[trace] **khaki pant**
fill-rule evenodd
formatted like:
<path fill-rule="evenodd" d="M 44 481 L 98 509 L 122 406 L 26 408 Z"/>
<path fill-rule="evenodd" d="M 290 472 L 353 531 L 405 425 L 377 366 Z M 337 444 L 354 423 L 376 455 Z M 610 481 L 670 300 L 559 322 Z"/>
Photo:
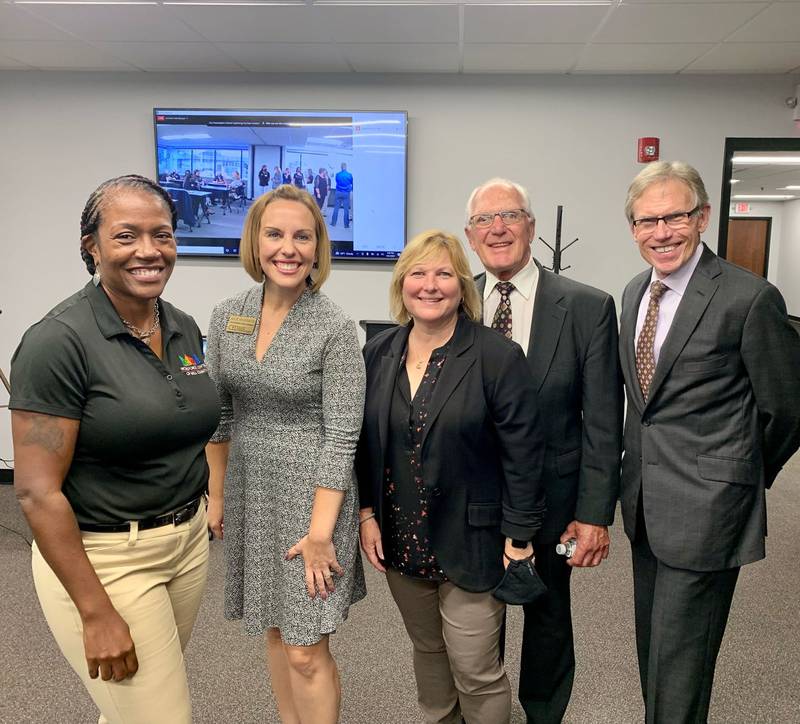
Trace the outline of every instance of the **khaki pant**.
<path fill-rule="evenodd" d="M 194 519 L 178 526 L 169 525 L 138 532 L 134 526 L 130 533 L 81 533 L 86 553 L 114 606 L 130 628 L 140 668 L 133 677 L 120 682 L 89 678 L 83 645 L 81 620 L 74 604 L 34 543 L 32 565 L 34 582 L 43 613 L 61 651 L 81 680 L 100 711 L 100 724 L 191 724 L 191 706 L 182 652 L 188 642 L 205 587 L 207 571 L 208 547 L 205 506 L 201 505 Z"/>
<path fill-rule="evenodd" d="M 489 593 L 469 593 L 449 582 L 440 583 L 403 576 L 393 569 L 387 569 L 387 579 L 393 598 L 398 606 L 414 648 L 414 668 L 419 700 L 427 724 L 459 724 L 462 715 L 467 724 L 505 724 L 509 721 L 511 708 L 510 686 L 500 657 L 499 642 L 506 606 Z"/>

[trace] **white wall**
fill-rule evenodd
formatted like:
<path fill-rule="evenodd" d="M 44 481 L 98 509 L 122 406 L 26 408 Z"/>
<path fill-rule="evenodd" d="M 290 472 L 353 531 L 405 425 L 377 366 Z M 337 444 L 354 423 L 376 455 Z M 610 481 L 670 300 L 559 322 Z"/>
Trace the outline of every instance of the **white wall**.
<path fill-rule="evenodd" d="M 800 319 L 800 200 L 784 202 L 781 247 L 781 252 L 778 264 L 778 276 L 777 285 L 784 296 L 789 314 Z"/>
<path fill-rule="evenodd" d="M 660 136 L 662 159 L 682 158 L 694 164 L 705 178 L 714 208 L 706 239 L 715 250 L 725 136 L 792 136 L 795 128 L 783 98 L 794 94 L 795 79 L 789 76 L 619 76 L 289 75 L 277 76 L 250 74 L 54 73 L 0 71 L 2 245 L 0 282 L 0 363 L 5 369 L 23 330 L 87 280 L 78 255 L 79 214 L 90 191 L 103 179 L 128 171 L 154 175 L 152 107 L 247 107 L 404 110 L 409 111 L 408 235 L 433 226 L 461 232 L 464 202 L 473 187 L 492 175 L 505 175 L 530 187 L 538 220 L 537 234 L 552 242 L 557 204 L 564 204 L 563 241 L 581 238 L 564 256 L 568 275 L 619 295 L 626 281 L 643 267 L 621 213 L 627 185 L 640 167 L 634 158 L 638 136 Z M 189 312 L 205 327 L 214 302 L 250 283 L 234 260 L 181 260 L 164 296 Z M 337 263 L 325 290 L 355 319 L 388 317 L 386 293 L 391 268 L 362 263 Z M 0 457 L 11 456 L 6 412 L 0 411 Z M 546 262 L 549 251 L 536 240 L 533 252 Z"/>
<path fill-rule="evenodd" d="M 771 219 L 769 247 L 769 254 L 767 276 L 768 281 L 775 285 L 779 285 L 779 262 L 781 245 L 783 236 L 782 221 L 784 202 L 750 202 L 750 209 L 749 213 L 737 213 L 732 210 L 735 204 L 731 203 L 730 218 L 747 218 L 766 217 Z"/>

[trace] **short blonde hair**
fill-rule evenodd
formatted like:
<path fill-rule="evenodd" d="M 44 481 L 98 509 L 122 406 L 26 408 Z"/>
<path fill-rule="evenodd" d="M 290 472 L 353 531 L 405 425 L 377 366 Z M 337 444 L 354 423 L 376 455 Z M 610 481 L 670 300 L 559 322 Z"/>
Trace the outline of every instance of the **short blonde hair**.
<path fill-rule="evenodd" d="M 259 236 L 262 216 L 267 206 L 273 202 L 280 200 L 293 201 L 304 205 L 311 213 L 314 219 L 316 239 L 316 259 L 315 270 L 311 277 L 310 291 L 318 291 L 330 275 L 331 267 L 331 245 L 324 219 L 317 204 L 308 192 L 288 184 L 284 184 L 256 199 L 250 207 L 244 222 L 240 246 L 240 256 L 242 265 L 247 273 L 257 282 L 263 281 L 264 273 L 259 260 Z"/>
<path fill-rule="evenodd" d="M 625 214 L 629 223 L 633 223 L 633 205 L 652 184 L 674 180 L 681 182 L 687 186 L 694 196 L 694 206 L 704 207 L 708 205 L 709 198 L 701 177 L 697 170 L 686 162 L 680 161 L 654 161 L 645 166 L 633 180 L 628 190 L 625 205 Z"/>
<path fill-rule="evenodd" d="M 405 277 L 412 267 L 444 252 L 447 254 L 460 283 L 462 297 L 461 308 L 472 321 L 479 321 L 482 315 L 481 302 L 462 244 L 458 238 L 442 230 L 432 229 L 421 233 L 413 238 L 406 246 L 395 265 L 390 285 L 389 299 L 391 315 L 401 324 L 409 323 L 411 317 L 403 302 L 402 289 Z"/>

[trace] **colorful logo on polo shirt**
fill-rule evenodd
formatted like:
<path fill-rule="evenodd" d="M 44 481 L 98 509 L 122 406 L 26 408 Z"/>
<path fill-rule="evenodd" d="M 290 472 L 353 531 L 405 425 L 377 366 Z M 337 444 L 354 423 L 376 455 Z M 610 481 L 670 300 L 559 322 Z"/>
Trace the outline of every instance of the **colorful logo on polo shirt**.
<path fill-rule="evenodd" d="M 189 376 L 198 375 L 207 373 L 207 368 L 203 361 L 199 356 L 187 354 L 178 354 L 178 360 L 180 364 L 180 371 Z"/>

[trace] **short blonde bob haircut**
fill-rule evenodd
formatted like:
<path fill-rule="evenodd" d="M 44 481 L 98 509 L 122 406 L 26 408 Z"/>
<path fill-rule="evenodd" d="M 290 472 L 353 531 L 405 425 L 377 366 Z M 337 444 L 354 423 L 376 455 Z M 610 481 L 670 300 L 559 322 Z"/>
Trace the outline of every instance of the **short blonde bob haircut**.
<path fill-rule="evenodd" d="M 457 237 L 442 230 L 432 229 L 421 233 L 413 238 L 406 246 L 395 265 L 390 285 L 389 299 L 391 315 L 401 324 L 406 324 L 412 319 L 403 302 L 402 290 L 405 277 L 413 267 L 441 254 L 446 253 L 460 283 L 462 297 L 460 308 L 472 321 L 479 321 L 482 316 L 481 301 L 462 244 Z"/>
<path fill-rule="evenodd" d="M 297 202 L 306 207 L 313 216 L 316 236 L 316 255 L 315 270 L 310 278 L 309 288 L 315 292 L 319 290 L 330 274 L 331 266 L 331 245 L 324 219 L 317 204 L 308 192 L 288 184 L 284 184 L 256 199 L 250 207 L 244 222 L 240 246 L 241 263 L 248 275 L 258 282 L 262 282 L 265 277 L 259 258 L 259 238 L 262 215 L 267 206 L 275 201 L 281 200 Z"/>

